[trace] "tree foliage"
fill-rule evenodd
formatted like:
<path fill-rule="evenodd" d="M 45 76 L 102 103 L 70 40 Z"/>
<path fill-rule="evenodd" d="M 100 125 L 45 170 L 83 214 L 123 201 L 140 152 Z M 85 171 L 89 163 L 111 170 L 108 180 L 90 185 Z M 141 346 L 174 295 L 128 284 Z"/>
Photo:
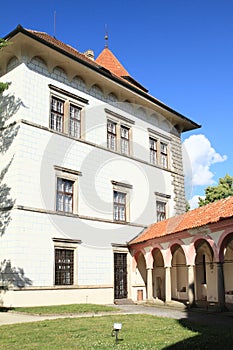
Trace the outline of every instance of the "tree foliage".
<path fill-rule="evenodd" d="M 9 83 L 6 83 L 0 82 L 0 94 L 9 87 Z M 5 40 L 1 38 L 0 39 L 0 50 L 4 47 L 8 45 L 10 45 L 8 44 L 10 43 Z"/>
<path fill-rule="evenodd" d="M 219 179 L 218 185 L 214 186 L 208 186 L 205 190 L 205 198 L 203 199 L 199 197 L 199 207 L 203 206 L 205 205 L 230 196 L 233 196 L 233 176 L 226 174 L 225 177 Z"/>

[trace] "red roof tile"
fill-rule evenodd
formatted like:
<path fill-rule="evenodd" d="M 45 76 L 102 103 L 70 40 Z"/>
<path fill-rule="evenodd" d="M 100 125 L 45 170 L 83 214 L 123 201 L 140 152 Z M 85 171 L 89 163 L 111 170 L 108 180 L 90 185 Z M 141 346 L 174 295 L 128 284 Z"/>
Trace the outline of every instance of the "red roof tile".
<path fill-rule="evenodd" d="M 79 58 L 89 63 L 94 66 L 99 67 L 99 64 L 96 63 L 85 55 L 86 54 L 81 53 L 77 50 L 69 45 L 68 45 L 44 32 L 43 32 L 32 30 L 27 29 L 27 31 L 31 32 L 33 34 L 43 40 L 71 54 L 74 56 Z"/>
<path fill-rule="evenodd" d="M 96 60 L 96 62 L 113 73 L 117 76 L 119 77 L 130 76 L 129 74 L 119 61 L 109 49 L 109 48 L 106 47 L 99 55 Z"/>
<path fill-rule="evenodd" d="M 100 54 L 95 61 L 87 57 L 85 54 L 81 53 L 77 50 L 69 45 L 68 45 L 44 32 L 27 29 L 27 31 L 48 43 L 53 45 L 58 48 L 63 50 L 68 53 L 82 60 L 87 62 L 93 66 L 97 68 L 101 68 L 102 67 L 108 70 L 111 75 L 115 76 L 119 79 L 128 83 L 129 84 L 137 87 L 145 92 L 149 92 L 143 86 L 130 76 L 126 70 L 121 64 L 118 60 L 108 48 L 105 48 Z"/>
<path fill-rule="evenodd" d="M 228 198 L 221 200 L 215 202 L 199 208 L 190 211 L 178 216 L 173 217 L 157 223 L 151 225 L 146 229 L 137 237 L 130 242 L 130 244 L 140 243 L 154 238 L 160 237 L 171 234 L 181 232 L 187 230 L 192 229 L 203 226 L 220 221 L 221 219 L 228 218 L 233 216 L 233 197 L 228 197 Z"/>

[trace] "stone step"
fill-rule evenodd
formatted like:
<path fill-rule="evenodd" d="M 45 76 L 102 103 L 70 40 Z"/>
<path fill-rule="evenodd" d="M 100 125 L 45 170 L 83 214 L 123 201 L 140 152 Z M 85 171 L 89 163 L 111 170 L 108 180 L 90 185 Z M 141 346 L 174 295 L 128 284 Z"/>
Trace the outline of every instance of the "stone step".
<path fill-rule="evenodd" d="M 132 305 L 136 304 L 132 301 L 132 299 L 125 298 L 123 299 L 116 299 L 114 300 L 114 304 L 119 305 Z"/>

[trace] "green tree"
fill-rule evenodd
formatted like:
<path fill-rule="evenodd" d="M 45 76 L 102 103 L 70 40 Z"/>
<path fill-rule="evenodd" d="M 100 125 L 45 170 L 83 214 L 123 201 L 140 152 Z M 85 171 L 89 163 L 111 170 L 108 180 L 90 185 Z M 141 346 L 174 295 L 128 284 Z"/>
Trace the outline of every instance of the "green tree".
<path fill-rule="evenodd" d="M 9 87 L 9 83 L 6 83 L 0 82 L 0 93 L 1 93 Z M 4 47 L 8 45 L 10 43 L 5 40 L 0 38 L 0 50 Z"/>
<path fill-rule="evenodd" d="M 9 121 L 11 117 L 15 114 L 22 104 L 21 100 L 15 98 L 15 96 L 11 94 L 3 94 L 4 91 L 8 89 L 10 83 L 4 83 L 0 82 L 0 158 L 8 149 L 12 143 L 17 134 L 19 127 L 15 122 L 11 123 Z M 14 155 L 9 162 L 5 167 L 1 169 L 0 174 L 0 238 L 5 232 L 6 228 L 9 223 L 11 219 L 11 210 L 14 204 L 14 200 L 10 197 L 10 189 L 8 185 L 4 182 L 4 178 L 9 169 L 11 165 L 13 160 Z M 0 51 L 6 46 L 10 43 L 0 38 Z"/>
<path fill-rule="evenodd" d="M 233 196 L 233 176 L 226 174 L 225 177 L 219 179 L 218 184 L 219 185 L 213 186 L 208 186 L 205 190 L 205 198 L 203 199 L 199 197 L 199 207 L 203 206 L 205 205 L 230 196 Z"/>

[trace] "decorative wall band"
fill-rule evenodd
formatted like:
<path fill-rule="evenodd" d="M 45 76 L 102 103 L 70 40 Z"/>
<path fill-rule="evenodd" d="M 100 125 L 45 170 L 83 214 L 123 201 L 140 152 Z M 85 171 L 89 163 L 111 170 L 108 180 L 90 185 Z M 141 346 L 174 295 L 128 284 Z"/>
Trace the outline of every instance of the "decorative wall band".
<path fill-rule="evenodd" d="M 136 122 L 132 120 L 121 115 L 106 108 L 105 107 L 105 112 L 108 114 L 113 116 L 116 117 L 116 118 L 126 122 L 134 125 L 135 123 Z"/>

